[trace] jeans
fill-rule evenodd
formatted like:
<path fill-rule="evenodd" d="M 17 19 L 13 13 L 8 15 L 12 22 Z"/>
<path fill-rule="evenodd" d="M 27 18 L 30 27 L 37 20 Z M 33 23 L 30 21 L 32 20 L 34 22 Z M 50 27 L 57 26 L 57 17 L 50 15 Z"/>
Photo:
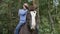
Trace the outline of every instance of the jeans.
<path fill-rule="evenodd" d="M 19 31 L 21 28 L 26 22 L 19 22 L 14 32 L 14 34 L 19 34 Z"/>

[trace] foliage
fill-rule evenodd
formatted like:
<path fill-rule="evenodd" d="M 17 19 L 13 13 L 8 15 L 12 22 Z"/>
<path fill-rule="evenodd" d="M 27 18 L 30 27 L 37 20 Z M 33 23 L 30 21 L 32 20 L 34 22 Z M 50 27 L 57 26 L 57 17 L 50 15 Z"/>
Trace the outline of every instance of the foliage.
<path fill-rule="evenodd" d="M 59 21 L 60 17 L 59 19 L 60 15 L 59 17 L 60 13 L 60 9 L 59 11 L 60 7 L 60 4 L 56 7 L 53 7 L 53 0 L 40 0 L 39 4 L 40 2 L 39 6 L 40 10 L 40 21 L 41 19 L 40 26 L 40 31 L 39 29 L 40 34 L 56 34 L 60 34 L 60 19 Z M 53 22 L 52 24 L 50 18 L 48 11 L 50 12 Z M 50 5 L 48 3 L 49 1 Z M 53 27 L 51 26 L 54 25 Z M 58 2 L 60 3 L 60 1 Z M 49 6 L 49 7 L 48 8 L 48 6 Z M 58 18 L 58 19 L 57 20 L 57 18 Z M 54 29 L 53 30 L 53 28 L 54 28 Z M 54 33 L 52 33 L 52 32 L 53 32 Z"/>
<path fill-rule="evenodd" d="M 56 7 L 53 7 L 53 3 L 52 0 L 48 1 L 49 0 L 39 0 L 39 9 L 40 21 L 40 25 L 38 26 L 40 26 L 39 30 L 39 34 L 60 34 L 60 3 L 59 5 L 56 9 Z M 22 8 L 23 3 L 28 1 L 26 0 L 21 0 L 21 2 L 18 0 L 0 0 L 0 34 L 13 34 L 14 32 L 14 30 L 19 20 L 18 17 L 18 12 L 19 8 Z M 52 18 L 54 23 L 53 22 L 54 28 L 52 31 L 53 26 L 52 28 L 52 24 L 50 20 L 48 10 L 50 13 Z M 60 0 L 59 0 L 59 4 L 60 2 Z M 50 5 L 48 3 L 49 1 Z M 54 31 L 53 33 L 51 32 Z M 49 6 L 49 7 L 48 8 L 48 6 Z M 49 8 L 51 9 L 48 9 Z"/>

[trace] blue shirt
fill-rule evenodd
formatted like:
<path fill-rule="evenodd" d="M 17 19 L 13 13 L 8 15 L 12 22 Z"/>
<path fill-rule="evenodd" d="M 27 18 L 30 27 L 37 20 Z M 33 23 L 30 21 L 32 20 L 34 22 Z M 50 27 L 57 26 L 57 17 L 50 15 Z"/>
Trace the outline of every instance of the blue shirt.
<path fill-rule="evenodd" d="M 26 19 L 27 9 L 19 9 L 18 16 L 19 14 L 20 20 L 18 21 L 22 22 L 26 22 Z"/>

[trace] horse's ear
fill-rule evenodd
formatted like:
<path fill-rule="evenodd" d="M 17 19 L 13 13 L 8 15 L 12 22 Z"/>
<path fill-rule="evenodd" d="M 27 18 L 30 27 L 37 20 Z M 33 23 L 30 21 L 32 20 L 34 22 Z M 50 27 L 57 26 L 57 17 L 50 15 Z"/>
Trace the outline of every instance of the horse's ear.
<path fill-rule="evenodd" d="M 35 8 L 35 9 L 36 10 L 38 7 Z"/>
<path fill-rule="evenodd" d="M 36 10 L 38 8 L 36 4 L 33 5 Z"/>
<path fill-rule="evenodd" d="M 30 11 L 33 11 L 35 9 L 34 6 L 31 5 L 29 8 Z"/>

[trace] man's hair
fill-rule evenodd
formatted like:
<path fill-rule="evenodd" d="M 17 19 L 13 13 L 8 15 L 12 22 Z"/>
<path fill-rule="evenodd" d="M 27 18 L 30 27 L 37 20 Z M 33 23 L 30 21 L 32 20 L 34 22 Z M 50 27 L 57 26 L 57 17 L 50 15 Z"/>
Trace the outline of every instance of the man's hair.
<path fill-rule="evenodd" d="M 27 3 L 25 0 L 24 3 Z"/>

